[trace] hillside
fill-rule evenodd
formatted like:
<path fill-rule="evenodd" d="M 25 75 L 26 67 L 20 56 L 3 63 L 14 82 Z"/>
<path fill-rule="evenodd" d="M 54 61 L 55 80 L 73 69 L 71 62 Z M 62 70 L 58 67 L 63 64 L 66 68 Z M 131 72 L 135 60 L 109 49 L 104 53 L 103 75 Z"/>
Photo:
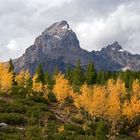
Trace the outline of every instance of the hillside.
<path fill-rule="evenodd" d="M 68 68 L 65 74 L 55 70 L 52 76 L 48 72 L 44 73 L 42 66 L 40 64 L 32 78 L 29 71 L 20 71 L 20 74 L 15 73 L 12 61 L 10 61 L 8 65 L 0 64 L 0 139 L 3 140 L 76 140 L 137 140 L 140 138 L 140 100 L 139 96 L 140 88 L 140 72 L 124 71 L 126 72 L 96 72 L 92 63 L 89 63 L 85 71 L 83 71 L 79 61 L 74 69 Z"/>

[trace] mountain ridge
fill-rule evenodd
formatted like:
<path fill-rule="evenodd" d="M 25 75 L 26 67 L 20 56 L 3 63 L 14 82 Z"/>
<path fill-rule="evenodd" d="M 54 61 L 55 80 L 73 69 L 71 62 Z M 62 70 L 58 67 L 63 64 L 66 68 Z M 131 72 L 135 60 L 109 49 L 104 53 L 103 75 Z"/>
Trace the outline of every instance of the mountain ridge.
<path fill-rule="evenodd" d="M 30 73 L 34 73 L 36 68 L 40 63 L 43 65 L 44 71 L 48 70 L 51 73 L 54 69 L 57 66 L 63 73 L 66 69 L 67 64 L 70 64 L 73 68 L 76 64 L 78 59 L 81 61 L 81 65 L 84 69 L 89 62 L 89 61 L 94 63 L 95 65 L 96 70 L 115 71 L 128 69 L 137 71 L 140 70 L 140 55 L 136 54 L 132 54 L 129 52 L 125 50 L 123 50 L 122 46 L 116 41 L 112 44 L 105 47 L 100 50 L 102 51 L 94 51 L 94 50 L 90 52 L 81 48 L 79 42 L 79 41 L 75 33 L 70 27 L 67 21 L 63 20 L 64 21 L 57 22 L 46 28 L 44 32 L 36 38 L 34 44 L 27 48 L 25 52 L 21 57 L 14 60 L 14 63 L 16 72 L 18 72 L 22 69 L 29 69 Z"/>

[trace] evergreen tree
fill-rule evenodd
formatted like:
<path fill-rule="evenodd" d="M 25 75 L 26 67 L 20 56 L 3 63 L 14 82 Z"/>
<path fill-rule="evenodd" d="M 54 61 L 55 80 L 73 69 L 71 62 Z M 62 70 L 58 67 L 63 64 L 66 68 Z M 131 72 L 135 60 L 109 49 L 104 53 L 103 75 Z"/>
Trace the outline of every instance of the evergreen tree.
<path fill-rule="evenodd" d="M 51 89 L 52 89 L 54 82 L 53 78 L 51 76 L 47 70 L 44 76 L 44 81 L 47 85 L 48 83 L 48 88 Z"/>
<path fill-rule="evenodd" d="M 36 73 L 38 76 L 37 80 L 36 78 L 37 82 L 39 82 L 44 83 L 44 72 L 42 66 L 42 64 L 39 64 L 36 70 Z"/>
<path fill-rule="evenodd" d="M 84 83 L 84 72 L 82 68 L 81 67 L 81 63 L 79 59 L 77 63 L 77 64 L 74 70 L 73 71 L 73 76 L 72 83 L 74 87 L 75 90 L 78 91 L 79 91 L 79 87 Z"/>
<path fill-rule="evenodd" d="M 68 64 L 66 68 L 66 72 L 65 76 L 67 80 L 68 79 L 70 82 L 71 84 L 72 80 L 72 70 L 70 66 L 70 64 Z"/>
<path fill-rule="evenodd" d="M 89 63 L 87 67 L 86 76 L 85 74 L 87 84 L 90 85 L 97 83 L 96 82 L 96 73 L 93 63 Z"/>
<path fill-rule="evenodd" d="M 14 72 L 14 65 L 12 59 L 10 59 L 9 62 L 9 72 Z"/>
<path fill-rule="evenodd" d="M 10 59 L 9 62 L 9 67 L 8 71 L 12 74 L 12 80 L 13 78 L 12 83 L 12 84 L 16 84 L 15 80 L 15 76 L 16 74 L 14 70 L 14 65 L 12 59 Z"/>
<path fill-rule="evenodd" d="M 105 84 L 106 80 L 105 82 L 105 73 L 103 71 L 99 71 L 97 75 L 97 83 L 100 84 Z"/>
<path fill-rule="evenodd" d="M 53 76 L 54 76 L 59 74 L 59 70 L 57 66 L 56 65 L 54 69 Z"/>

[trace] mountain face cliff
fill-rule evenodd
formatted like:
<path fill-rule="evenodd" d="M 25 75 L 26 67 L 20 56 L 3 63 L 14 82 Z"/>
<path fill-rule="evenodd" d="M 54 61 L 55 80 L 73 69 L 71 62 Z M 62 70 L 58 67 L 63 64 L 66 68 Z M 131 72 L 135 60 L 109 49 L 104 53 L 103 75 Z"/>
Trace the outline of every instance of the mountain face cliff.
<path fill-rule="evenodd" d="M 133 55 L 130 53 L 122 49 L 122 47 L 116 42 L 111 45 L 109 45 L 101 50 L 102 51 L 95 51 L 89 52 L 81 48 L 79 44 L 79 40 L 78 40 L 76 35 L 69 26 L 69 25 L 66 21 L 63 21 L 55 23 L 46 29 L 41 35 L 36 38 L 34 44 L 27 48 L 25 52 L 21 57 L 14 60 L 15 69 L 18 73 L 21 69 L 29 69 L 30 73 L 34 73 L 36 68 L 40 63 L 43 65 L 44 71 L 48 70 L 51 73 L 54 69 L 57 66 L 61 71 L 65 71 L 66 69 L 67 64 L 70 64 L 73 68 L 76 64 L 77 60 L 81 60 L 81 65 L 84 69 L 88 63 L 92 61 L 95 65 L 96 70 L 108 70 L 113 71 L 130 69 L 133 70 L 140 70 L 140 55 Z"/>

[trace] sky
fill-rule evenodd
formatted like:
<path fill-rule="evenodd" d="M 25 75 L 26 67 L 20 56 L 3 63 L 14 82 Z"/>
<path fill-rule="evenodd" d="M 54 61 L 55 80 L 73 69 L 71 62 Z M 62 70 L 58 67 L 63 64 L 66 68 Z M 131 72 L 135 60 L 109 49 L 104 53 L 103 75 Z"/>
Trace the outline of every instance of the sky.
<path fill-rule="evenodd" d="M 63 20 L 67 20 L 70 26 L 77 35 L 78 39 L 79 39 L 81 48 L 91 51 L 94 50 L 99 50 L 109 44 L 111 44 L 115 41 L 118 41 L 121 46 L 132 53 L 136 53 L 140 54 L 140 0 L 0 0 L 0 61 L 6 61 L 12 58 L 12 59 L 16 58 L 20 56 L 24 53 L 26 48 L 33 44 L 36 37 L 42 33 L 47 27 L 56 22 Z"/>

